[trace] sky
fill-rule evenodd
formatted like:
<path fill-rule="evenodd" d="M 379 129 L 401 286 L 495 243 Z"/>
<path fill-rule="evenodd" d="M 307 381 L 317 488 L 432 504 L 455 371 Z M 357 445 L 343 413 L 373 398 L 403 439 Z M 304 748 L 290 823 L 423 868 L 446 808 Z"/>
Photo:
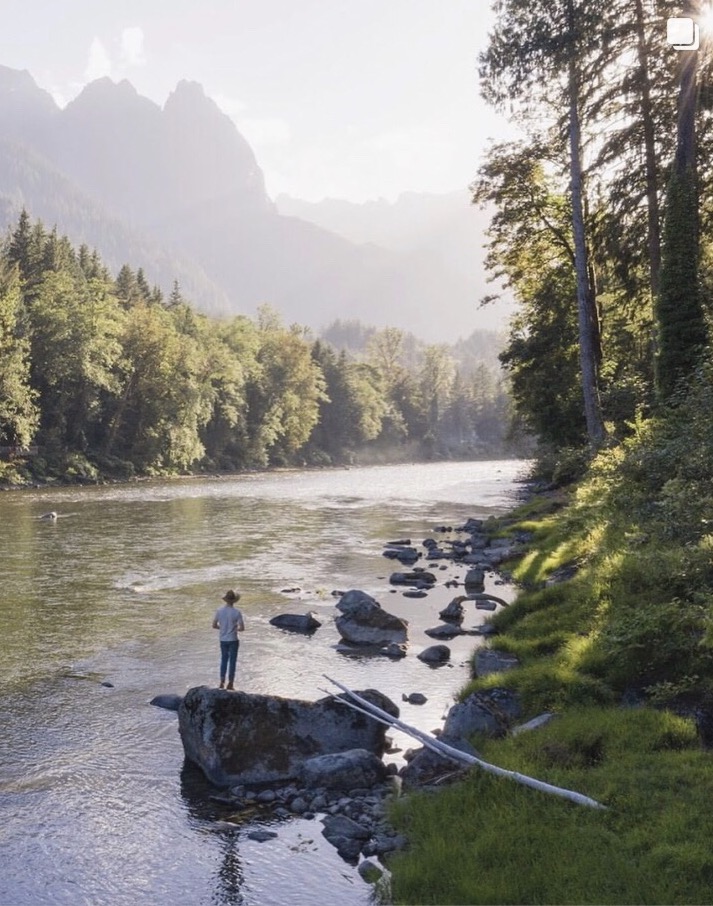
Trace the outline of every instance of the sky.
<path fill-rule="evenodd" d="M 478 97 L 477 54 L 485 46 L 492 19 L 488 0 L 117 0 L 4 0 L 0 45 L 0 65 L 26 70 L 63 107 L 95 78 L 128 79 L 140 93 L 162 105 L 182 78 L 199 82 L 252 145 L 272 198 L 282 192 L 314 202 L 329 196 L 359 202 L 379 198 L 394 200 L 401 192 L 446 192 L 465 188 L 472 181 L 488 139 L 507 135 L 507 125 Z"/>

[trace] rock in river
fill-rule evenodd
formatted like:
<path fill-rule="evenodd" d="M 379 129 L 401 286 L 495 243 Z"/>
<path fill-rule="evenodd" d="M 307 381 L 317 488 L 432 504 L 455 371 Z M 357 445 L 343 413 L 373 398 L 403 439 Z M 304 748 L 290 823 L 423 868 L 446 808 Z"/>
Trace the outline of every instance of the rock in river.
<path fill-rule="evenodd" d="M 378 602 L 361 590 L 349 590 L 340 600 L 335 607 L 343 614 L 335 620 L 336 628 L 345 641 L 357 645 L 366 645 L 380 647 L 393 644 L 400 645 L 406 643 L 408 636 L 408 622 L 382 609 Z"/>
<path fill-rule="evenodd" d="M 305 614 L 280 614 L 269 620 L 270 624 L 282 629 L 289 631 L 308 634 L 317 630 L 322 624 L 315 617 L 312 612 Z"/>
<path fill-rule="evenodd" d="M 380 757 L 385 749 L 385 726 L 351 709 L 340 700 L 343 696 L 329 697 L 310 702 L 267 695 L 250 694 L 242 691 L 230 692 L 201 686 L 188 690 L 178 711 L 180 734 L 187 759 L 200 767 L 208 779 L 217 786 L 228 787 L 240 784 L 266 784 L 295 778 L 306 760 L 318 755 L 355 749 L 365 749 Z M 399 714 L 397 706 L 377 690 L 368 690 L 358 694 L 394 716 Z"/>
<path fill-rule="evenodd" d="M 450 649 L 445 645 L 435 645 L 427 648 L 417 655 L 418 659 L 431 665 L 438 665 L 446 663 L 450 658 Z"/>

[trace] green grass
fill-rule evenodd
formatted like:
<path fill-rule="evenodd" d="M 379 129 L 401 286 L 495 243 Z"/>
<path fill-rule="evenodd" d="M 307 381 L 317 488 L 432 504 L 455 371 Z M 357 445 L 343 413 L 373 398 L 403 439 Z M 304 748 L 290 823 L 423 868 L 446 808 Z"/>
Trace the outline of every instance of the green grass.
<path fill-rule="evenodd" d="M 395 903 L 493 903 L 680 904 L 713 902 L 713 755 L 700 747 L 693 722 L 673 712 L 713 703 L 713 420 L 710 407 L 676 410 L 676 431 L 667 430 L 665 422 L 639 425 L 635 437 L 598 457 L 585 480 L 563 502 L 539 499 L 489 527 L 499 534 L 532 532 L 532 548 L 508 568 L 523 589 L 515 602 L 491 618 L 498 634 L 489 644 L 518 656 L 520 668 L 471 680 L 459 694 L 502 686 L 518 693 L 526 719 L 546 710 L 556 714 L 545 728 L 505 740 L 472 739 L 475 746 L 490 762 L 578 791 L 607 804 L 604 811 L 591 810 L 474 770 L 466 781 L 437 793 L 412 794 L 396 805 L 393 820 L 409 839 L 411 848 L 391 859 Z M 577 574 L 562 583 L 547 584 L 553 573 L 575 563 Z M 700 390 L 708 403 L 713 397 L 713 380 Z M 621 706 L 626 700 L 643 703 L 635 709 Z"/>
<path fill-rule="evenodd" d="M 562 716 L 538 731 L 501 741 L 480 741 L 480 750 L 486 760 L 586 794 L 606 804 L 606 811 L 597 811 L 473 770 L 466 781 L 436 793 L 421 793 L 398 801 L 391 818 L 410 841 L 410 849 L 392 859 L 394 903 L 530 903 L 713 903 L 713 811 L 709 806 L 713 792 L 710 756 L 698 750 L 694 724 L 669 713 L 643 709 L 587 708 Z"/>

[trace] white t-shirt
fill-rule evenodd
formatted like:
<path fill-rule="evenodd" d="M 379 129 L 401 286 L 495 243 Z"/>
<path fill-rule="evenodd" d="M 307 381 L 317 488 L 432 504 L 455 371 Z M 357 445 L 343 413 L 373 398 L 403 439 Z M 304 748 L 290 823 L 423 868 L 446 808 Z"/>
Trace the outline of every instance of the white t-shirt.
<path fill-rule="evenodd" d="M 219 625 L 219 641 L 237 641 L 237 631 L 244 628 L 242 614 L 238 609 L 231 605 L 225 605 L 217 610 L 214 619 Z"/>

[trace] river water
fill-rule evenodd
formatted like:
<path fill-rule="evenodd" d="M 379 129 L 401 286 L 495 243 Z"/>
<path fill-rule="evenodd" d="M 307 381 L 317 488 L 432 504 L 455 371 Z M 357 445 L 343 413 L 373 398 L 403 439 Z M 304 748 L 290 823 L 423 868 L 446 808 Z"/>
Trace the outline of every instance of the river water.
<path fill-rule="evenodd" d="M 218 644 L 210 622 L 226 588 L 239 588 L 247 628 L 241 640 L 237 685 L 245 690 L 309 699 L 322 698 L 326 673 L 354 689 L 378 688 L 400 705 L 403 719 L 427 731 L 439 725 L 456 692 L 468 680 L 467 660 L 478 641 L 474 635 L 453 640 L 451 665 L 432 670 L 415 657 L 433 641 L 423 633 L 454 594 L 442 583 L 465 572 L 452 564 L 438 573 L 439 584 L 425 599 L 415 600 L 390 591 L 388 575 L 396 565 L 381 556 L 384 541 L 409 537 L 419 543 L 437 526 L 500 513 L 513 505 L 525 464 L 514 461 L 372 467 L 80 488 L 29 490 L 0 494 L 0 647 L 0 905 L 5 906 L 134 906 L 138 904 L 227 904 L 297 906 L 339 902 L 341 906 L 366 906 L 371 888 L 322 840 L 320 822 L 297 819 L 277 823 L 268 813 L 241 824 L 206 798 L 211 791 L 198 771 L 185 765 L 175 714 L 148 705 L 152 696 L 217 682 Z M 347 657 L 337 652 L 332 589 L 360 588 L 374 595 L 386 609 L 410 621 L 410 649 L 403 660 Z M 274 614 L 314 610 L 324 625 L 310 638 L 282 632 L 267 622 Z M 279 835 L 262 844 L 246 838 L 248 830 L 268 825 Z M 401 694 L 417 691 L 427 694 L 425 706 L 402 705 Z M 484 614 L 469 611 L 463 628 L 476 627 Z M 59 513 L 54 523 L 39 518 L 50 509 Z M 394 740 L 405 748 L 414 743 L 397 733 Z"/>

